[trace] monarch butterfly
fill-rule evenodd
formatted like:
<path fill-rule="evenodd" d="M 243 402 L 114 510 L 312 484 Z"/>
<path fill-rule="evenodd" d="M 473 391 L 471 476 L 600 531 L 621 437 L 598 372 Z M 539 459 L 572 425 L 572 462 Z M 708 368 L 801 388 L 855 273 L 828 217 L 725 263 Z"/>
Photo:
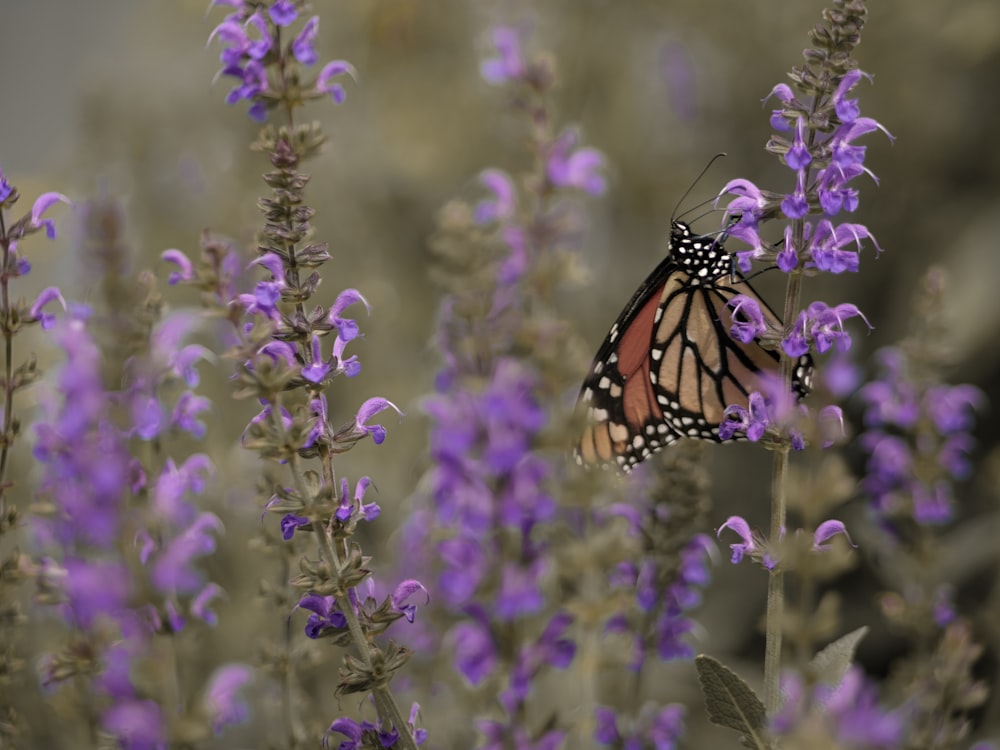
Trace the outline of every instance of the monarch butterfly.
<path fill-rule="evenodd" d="M 720 239 L 693 234 L 685 222 L 672 221 L 668 255 L 642 283 L 609 331 L 580 390 L 579 405 L 586 407 L 587 423 L 575 451 L 578 462 L 587 465 L 616 465 L 626 473 L 654 453 L 683 437 L 720 442 L 719 429 L 727 404 L 748 405 L 749 393 L 758 389 L 760 373 L 779 371 L 779 355 L 753 341 L 746 345 L 730 336 L 734 314 L 726 303 L 740 293 L 755 300 L 769 323 L 780 328 L 779 318 L 736 270 Z M 800 359 L 793 376 L 793 388 L 800 398 L 808 391 L 812 360 L 807 354 Z"/>

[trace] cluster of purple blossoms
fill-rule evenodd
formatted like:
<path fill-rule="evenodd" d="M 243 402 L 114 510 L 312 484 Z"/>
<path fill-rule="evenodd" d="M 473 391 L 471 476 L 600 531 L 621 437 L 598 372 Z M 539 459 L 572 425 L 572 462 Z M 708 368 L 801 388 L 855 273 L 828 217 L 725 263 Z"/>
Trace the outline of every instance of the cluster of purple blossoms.
<path fill-rule="evenodd" d="M 357 289 L 344 289 L 327 307 L 315 301 L 322 279 L 319 269 L 331 259 L 325 242 L 312 241 L 312 210 L 304 195 L 310 176 L 299 170 L 303 161 L 318 154 L 325 138 L 316 126 L 296 124 L 294 117 L 303 104 L 329 96 L 339 105 L 346 96 L 338 77 L 355 74 L 352 66 L 340 59 L 327 63 L 313 76 L 308 70 L 320 60 L 315 47 L 319 17 L 303 18 L 308 4 L 294 0 L 264 3 L 245 0 L 214 0 L 232 9 L 209 37 L 221 43 L 222 74 L 238 80 L 226 101 L 249 101 L 251 118 L 262 122 L 275 115 L 282 127 L 263 129 L 254 147 L 267 155 L 271 168 L 263 177 L 271 192 L 258 201 L 265 223 L 257 238 L 257 259 L 248 265 L 267 274 L 245 294 L 223 281 L 226 265 L 218 243 L 205 242 L 202 262 L 197 266 L 176 250 L 163 258 L 179 267 L 173 278 L 201 287 L 210 306 L 223 309 L 234 328 L 239 398 L 255 397 L 262 407 L 243 432 L 243 446 L 286 468 L 291 480 L 274 488 L 264 510 L 280 516 L 281 553 L 289 567 L 306 534 L 314 540 L 320 559 L 300 558 L 298 575 L 289 582 L 299 592 L 296 608 L 311 612 L 304 631 L 309 638 L 332 637 L 340 645 L 353 644 L 357 654 L 346 659 L 340 671 L 339 693 L 371 692 L 378 711 L 377 731 L 384 746 L 414 747 L 426 735 L 407 725 L 388 687 L 389 677 L 405 663 L 410 653 L 391 641 L 384 649 L 373 640 L 400 617 L 412 621 L 417 606 L 408 599 L 423 588 L 419 581 L 405 580 L 378 605 L 373 596 L 361 597 L 357 588 L 372 576 L 354 536 L 358 522 L 377 519 L 380 507 L 364 497 L 371 480 L 363 476 L 354 485 L 335 471 L 333 459 L 369 436 L 377 446 L 386 440 L 386 427 L 370 422 L 382 411 L 399 409 L 386 398 L 369 398 L 345 425 L 335 425 L 326 393 L 336 376 L 356 377 L 362 369 L 358 357 L 346 353 L 347 346 L 361 337 L 358 324 L 346 314 L 349 307 L 369 304 Z M 268 668 L 278 675 L 294 670 L 293 656 L 279 654 Z M 364 731 L 347 718 L 330 728 L 359 740 Z M 296 722 L 292 716 L 286 729 L 293 733 Z M 275 603 L 284 604 L 283 594 L 275 594 Z"/>
<path fill-rule="evenodd" d="M 862 241 L 874 239 L 865 226 L 851 222 L 835 223 L 837 216 L 857 209 L 860 197 L 852 182 L 861 175 L 875 176 L 864 165 L 866 148 L 855 142 L 862 136 L 884 128 L 870 118 L 862 117 L 853 89 L 868 76 L 857 69 L 850 53 L 859 40 L 866 12 L 862 3 L 839 0 L 825 16 L 831 27 L 817 27 L 811 34 L 816 47 L 805 51 L 807 66 L 794 68 L 790 76 L 796 89 L 784 83 L 776 85 L 767 98 L 776 97 L 782 106 L 771 113 L 771 125 L 779 132 L 770 138 L 766 150 L 778 155 L 795 176 L 793 192 L 784 194 L 764 190 L 744 178 L 727 182 L 720 195 L 733 195 L 724 209 L 728 220 L 725 233 L 746 243 L 751 249 L 735 253 L 740 270 L 748 272 L 753 261 L 769 263 L 788 275 L 785 324 L 781 325 L 765 316 L 756 301 L 743 294 L 730 299 L 734 320 L 731 335 L 744 342 L 756 341 L 779 350 L 782 357 L 781 377 L 762 377 L 761 389 L 750 394 L 747 407 L 736 404 L 727 407 L 719 435 L 726 440 L 740 434 L 750 440 L 805 449 L 808 436 L 828 447 L 843 435 L 843 417 L 838 405 L 825 406 L 813 417 L 789 386 L 798 382 L 797 391 L 809 387 L 811 355 L 849 350 L 852 338 L 844 323 L 855 316 L 871 326 L 855 304 L 814 301 L 799 311 L 802 274 L 857 272 Z M 778 217 L 786 223 L 780 241 L 770 243 L 762 234 L 764 223 Z M 748 524 L 738 517 L 726 523 L 743 537 L 743 549 L 751 550 Z"/>
<path fill-rule="evenodd" d="M 647 703 L 640 713 L 638 718 L 626 727 L 614 710 L 600 706 L 596 710 L 597 725 L 594 734 L 594 739 L 602 745 L 622 750 L 676 750 L 684 732 L 684 719 L 686 711 L 682 705 L 674 704 L 659 708 Z"/>
<path fill-rule="evenodd" d="M 499 168 L 482 171 L 479 182 L 489 193 L 463 216 L 462 233 L 489 237 L 490 248 L 470 248 L 470 265 L 490 257 L 480 274 L 466 271 L 442 303 L 438 338 L 445 364 L 424 407 L 431 418 L 431 470 L 427 500 L 433 507 L 412 517 L 409 545 L 437 571 L 435 591 L 447 609 L 452 626 L 443 641 L 452 647 L 456 669 L 473 685 L 508 674 L 500 699 L 506 719 L 477 721 L 487 747 L 557 748 L 565 734 L 554 727 L 538 736 L 522 722 L 536 676 L 548 667 L 563 668 L 571 663 L 576 649 L 568 634 L 573 617 L 548 605 L 542 587 L 552 571 L 547 538 L 558 509 L 550 488 L 555 470 L 543 451 L 544 435 L 554 422 L 549 406 L 558 390 L 547 379 L 543 353 L 531 354 L 516 344 L 546 301 L 537 288 L 543 266 L 568 239 L 567 226 L 579 218 L 573 194 L 599 195 L 604 192 L 603 158 L 597 150 L 582 145 L 575 129 L 554 133 L 549 121 L 547 94 L 555 79 L 548 61 L 524 57 L 520 31 L 500 26 L 491 32 L 496 55 L 482 63 L 483 78 L 506 89 L 513 105 L 531 124 L 532 149 L 539 157 L 537 172 L 524 182 L 529 193 L 521 195 L 514 179 Z"/>
<path fill-rule="evenodd" d="M 797 673 L 788 672 L 783 675 L 781 686 L 784 701 L 780 710 L 770 719 L 770 730 L 777 737 L 795 747 L 817 747 L 833 745 L 854 750 L 890 750 L 901 746 L 904 739 L 906 715 L 903 711 L 887 711 L 879 706 L 875 687 L 868 682 L 859 668 L 852 666 L 835 686 L 818 683 L 810 688 Z"/>
<path fill-rule="evenodd" d="M 654 548 L 644 550 L 639 561 L 623 561 L 611 577 L 612 586 L 634 592 L 635 602 L 643 623 L 639 628 L 624 611 L 616 614 L 607 621 L 606 631 L 610 633 L 630 633 L 634 638 L 634 656 L 629 665 L 630 670 L 640 671 L 652 650 L 664 661 L 692 658 L 695 652 L 682 638 L 695 627 L 687 613 L 701 604 L 701 591 L 710 581 L 709 563 L 713 546 L 710 539 L 702 534 L 696 534 L 684 543 L 676 553 L 671 550 L 660 552 Z M 606 514 L 622 516 L 628 521 L 630 534 L 654 544 L 654 540 L 668 536 L 664 529 L 671 521 L 670 506 L 631 499 L 628 503 L 616 503 L 607 509 Z"/>
<path fill-rule="evenodd" d="M 862 387 L 860 395 L 866 406 L 864 418 L 866 430 L 860 441 L 868 454 L 867 471 L 862 485 L 872 500 L 873 510 L 890 525 L 903 518 L 910 518 L 918 524 L 943 524 L 952 520 L 954 512 L 953 483 L 969 478 L 971 468 L 968 457 L 974 443 L 971 433 L 974 423 L 974 413 L 984 402 L 984 396 L 975 386 L 928 383 L 916 374 L 913 362 L 903 348 L 886 348 L 876 354 L 881 376 Z"/>
<path fill-rule="evenodd" d="M 182 369 L 190 379 L 190 354 L 179 343 L 184 323 L 168 319 L 154 333 L 152 355 L 143 365 L 130 362 L 131 388 L 119 394 L 106 391 L 101 379 L 102 356 L 88 330 L 86 310 L 79 308 L 53 329 L 53 339 L 67 354 L 57 385 L 61 398 L 52 401 L 36 427 L 35 457 L 47 468 L 38 493 L 40 508 L 48 508 L 35 527 L 38 546 L 52 554 L 38 565 L 38 584 L 45 597 L 59 604 L 64 620 L 103 657 L 97 672 L 77 660 L 72 645 L 50 656 L 42 669 L 44 682 L 51 687 L 73 676 L 88 676 L 100 697 L 100 723 L 127 748 L 159 747 L 166 742 L 167 721 L 163 705 L 138 689 L 132 678 L 134 663 L 148 654 L 155 633 L 177 633 L 185 627 L 187 613 L 214 625 L 210 602 L 222 591 L 196 568 L 197 559 L 213 551 L 220 522 L 213 514 L 199 512 L 184 496 L 201 492 L 211 466 L 206 457 L 197 453 L 179 467 L 168 458 L 156 482 L 148 486 L 146 471 L 130 453 L 128 439 L 154 440 L 172 427 L 199 434 L 201 424 L 191 419 L 190 405 L 165 411 L 156 398 L 156 387 L 165 380 L 181 377 Z M 227 672 L 217 677 L 226 697 L 204 707 L 216 732 L 246 714 L 231 708 L 239 703 L 238 690 L 251 676 L 244 666 L 239 680 Z M 131 569 L 123 553 L 130 533 L 156 600 L 140 599 L 140 571 Z M 134 421 L 123 428 L 111 419 L 118 404 L 127 405 Z M 146 511 L 131 499 L 144 492 L 151 498 Z M 177 404 L 201 398 L 186 390 Z M 140 368 L 157 382 L 136 376 Z"/>
<path fill-rule="evenodd" d="M 279 57 L 283 65 L 292 60 L 304 68 L 315 66 L 319 59 L 315 46 L 319 22 L 319 16 L 312 16 L 304 23 L 298 33 L 281 46 L 282 34 L 298 20 L 302 3 L 291 0 L 276 0 L 263 11 L 263 4 L 246 0 L 213 0 L 212 6 L 223 5 L 233 9 L 212 32 L 209 40 L 218 39 L 224 47 L 220 55 L 221 75 L 237 79 L 237 83 L 225 99 L 230 105 L 245 100 L 251 103 L 248 115 L 257 122 L 265 122 L 269 111 L 284 102 L 286 92 L 280 89 L 288 82 L 275 83 L 269 76 L 269 69 Z M 301 102 L 330 96 L 337 105 L 345 100 L 346 93 L 342 84 L 335 79 L 342 75 L 356 76 L 353 67 L 345 61 L 335 60 L 325 64 L 310 83 L 295 81 L 295 93 Z"/>
<path fill-rule="evenodd" d="M 746 520 L 739 516 L 731 516 L 717 529 L 717 536 L 727 529 L 736 533 L 741 541 L 731 544 L 731 564 L 738 564 L 747 556 L 768 570 L 774 570 L 784 563 L 789 563 L 786 558 L 804 552 L 808 554 L 821 553 L 829 549 L 831 539 L 839 535 L 844 535 L 850 545 L 852 543 L 843 523 L 837 520 L 828 520 L 820 523 L 810 536 L 802 530 L 796 530 L 788 540 L 783 532 L 777 540 L 767 540 L 760 534 L 752 530 Z"/>
<path fill-rule="evenodd" d="M 177 633 L 185 627 L 185 613 L 212 625 L 216 625 L 217 618 L 209 605 L 223 592 L 217 584 L 208 581 L 195 563 L 215 551 L 215 535 L 222 531 L 222 522 L 214 514 L 200 510 L 188 498 L 204 493 L 207 480 L 214 475 L 214 467 L 206 454 L 194 453 L 179 463 L 168 455 L 159 469 L 133 461 L 130 470 L 131 492 L 148 494 L 150 500 L 142 527 L 135 533 L 140 561 L 147 571 L 152 590 L 162 597 L 156 604 L 155 630 Z M 205 426 L 198 416 L 211 408 L 211 403 L 193 389 L 200 383 L 196 363 L 213 355 L 199 344 L 184 344 L 201 322 L 195 313 L 181 311 L 166 317 L 150 333 L 148 351 L 126 362 L 126 392 L 122 394 L 131 415 L 130 435 L 135 439 L 162 444 L 166 436 L 187 434 L 197 440 L 205 435 Z M 178 383 L 185 387 L 171 402 L 166 400 Z M 157 472 L 154 481 L 149 479 L 150 472 Z"/>
<path fill-rule="evenodd" d="M 793 69 L 791 77 L 803 94 L 796 94 L 791 85 L 777 84 L 768 97 L 776 97 L 782 106 L 772 112 L 771 125 L 778 131 L 766 145 L 795 175 L 795 189 L 787 195 L 766 190 L 743 178 L 729 181 L 720 193 L 734 196 L 725 207 L 729 220 L 724 233 L 746 243 L 751 249 L 735 253 L 741 271 L 749 272 L 752 260 L 767 263 L 787 274 L 858 272 L 861 242 L 874 239 L 865 226 L 851 222 L 835 223 L 835 217 L 858 208 L 859 192 L 850 184 L 861 175 L 875 176 L 864 165 L 866 148 L 855 142 L 862 136 L 884 128 L 871 118 L 862 117 L 853 91 L 860 81 L 870 77 L 855 68 L 852 58 L 822 48 L 819 37 L 813 38 L 821 49 L 809 50 L 808 60 L 824 65 L 822 72 L 809 67 Z M 729 301 L 734 310 L 733 336 L 742 341 L 760 340 L 777 346 L 793 362 L 810 353 L 824 353 L 833 349 L 842 352 L 851 347 L 851 337 L 844 324 L 849 318 L 858 317 L 871 326 L 853 303 L 829 304 L 817 301 L 791 314 L 783 327 L 774 329 L 754 300 L 741 294 Z M 750 410 L 733 405 L 727 413 L 735 422 L 724 426 L 730 436 L 738 432 L 755 441 L 760 439 L 768 427 L 771 404 L 779 406 L 787 400 L 765 392 L 750 402 Z M 781 217 L 786 223 L 781 241 L 771 242 L 762 237 L 762 226 L 769 220 Z M 786 432 L 796 450 L 804 447 L 804 440 Z M 862 19 L 864 10 L 848 9 Z M 798 284 L 791 308 L 798 304 Z M 857 42 L 844 35 L 848 47 Z"/>

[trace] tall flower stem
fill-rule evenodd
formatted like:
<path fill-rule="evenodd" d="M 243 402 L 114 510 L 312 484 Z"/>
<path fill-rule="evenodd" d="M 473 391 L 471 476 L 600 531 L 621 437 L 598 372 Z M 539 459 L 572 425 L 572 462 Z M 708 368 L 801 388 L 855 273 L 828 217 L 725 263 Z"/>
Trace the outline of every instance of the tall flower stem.
<path fill-rule="evenodd" d="M 4 369 L 4 415 L 3 438 L 0 448 L 0 488 L 3 488 L 6 477 L 14 414 L 13 407 L 13 397 L 14 391 L 12 387 L 13 369 L 12 359 L 13 355 L 13 333 L 9 326 L 3 326 L 5 356 Z M 5 238 L 0 245 L 2 250 L 1 269 L 7 269 L 9 265 L 10 247 L 10 242 L 6 239 L 6 228 L 2 213 L 0 213 L 0 237 Z M 2 310 L 6 311 L 10 310 L 9 284 L 8 273 L 4 272 L 0 274 L 0 290 Z M 3 512 L 3 496 L 7 493 L 0 489 L 0 513 Z"/>
<path fill-rule="evenodd" d="M 779 681 L 781 662 L 784 613 L 784 583 L 783 572 L 780 566 L 776 566 L 769 571 L 767 601 L 765 640 L 764 701 L 768 715 L 774 715 L 779 707 L 780 698 Z M 789 444 L 784 444 L 775 450 L 772 469 L 770 539 L 780 539 L 786 524 L 787 500 L 787 485 L 789 461 Z M 793 321 L 801 301 L 802 274 L 798 268 L 788 273 L 783 320 Z M 783 353 L 781 360 L 782 387 L 788 392 L 791 388 L 795 359 Z M 802 246 L 803 222 L 796 219 L 791 230 L 797 247 Z"/>

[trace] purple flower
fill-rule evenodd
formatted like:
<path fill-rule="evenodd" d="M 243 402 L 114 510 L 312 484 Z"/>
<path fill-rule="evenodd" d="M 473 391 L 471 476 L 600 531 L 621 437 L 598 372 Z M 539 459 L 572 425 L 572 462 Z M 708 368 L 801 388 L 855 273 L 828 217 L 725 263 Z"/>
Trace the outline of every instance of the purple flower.
<path fill-rule="evenodd" d="M 302 608 L 311 612 L 305 628 L 305 634 L 312 639 L 317 639 L 321 637 L 329 630 L 341 631 L 347 627 L 346 619 L 336 604 L 334 597 L 310 594 L 300 599 L 295 608 Z"/>
<path fill-rule="evenodd" d="M 791 194 L 786 196 L 781 203 L 781 209 L 784 215 L 789 219 L 801 219 L 809 212 L 808 196 L 806 195 L 805 176 L 805 171 L 803 170 L 798 173 L 795 191 Z"/>
<path fill-rule="evenodd" d="M 480 176 L 480 182 L 493 193 L 493 198 L 489 200 L 483 200 L 476 207 L 474 213 L 475 221 L 479 224 L 487 224 L 494 221 L 503 221 L 514 216 L 517 203 L 517 193 L 512 180 L 504 171 L 496 169 L 490 169 L 484 171 Z"/>
<path fill-rule="evenodd" d="M 156 558 L 151 571 L 151 580 L 160 592 L 171 595 L 178 594 L 182 595 L 195 593 L 203 584 L 204 574 L 194 566 L 196 559 L 210 554 L 215 551 L 216 543 L 213 532 L 220 533 L 223 529 L 221 521 L 212 513 L 200 513 L 188 527 L 168 542 L 160 555 Z"/>
<path fill-rule="evenodd" d="M 243 664 L 229 664 L 216 670 L 209 679 L 205 690 L 204 706 L 211 720 L 214 732 L 218 735 L 225 726 L 240 724 L 246 721 L 249 713 L 247 704 L 242 698 L 241 692 L 250 681 L 252 676 L 251 668 Z"/>
<path fill-rule="evenodd" d="M 346 308 L 358 303 L 362 303 L 370 314 L 371 309 L 370 305 L 361 293 L 354 289 L 346 289 L 340 293 L 328 312 L 327 319 L 329 323 L 337 329 L 339 338 L 346 342 L 354 340 L 359 334 L 357 323 L 353 319 L 342 318 L 341 314 Z"/>
<path fill-rule="evenodd" d="M 314 384 L 321 384 L 331 370 L 331 365 L 323 360 L 319 335 L 313 333 L 311 340 L 311 349 L 312 359 L 308 364 L 302 367 L 301 372 L 302 378 L 307 381 Z"/>
<path fill-rule="evenodd" d="M 608 707 L 598 706 L 595 710 L 596 725 L 594 735 L 594 740 L 601 744 L 610 745 L 619 742 L 621 738 L 618 732 L 616 721 L 616 715 L 614 710 Z"/>
<path fill-rule="evenodd" d="M 363 403 L 356 415 L 352 434 L 359 434 L 359 438 L 370 434 L 375 444 L 380 445 L 385 439 L 387 430 L 381 425 L 368 425 L 367 422 L 376 414 L 389 409 L 396 411 L 399 416 L 403 416 L 401 410 L 385 398 L 370 398 Z"/>
<path fill-rule="evenodd" d="M 292 514 L 287 514 L 281 519 L 280 524 L 283 539 L 287 541 L 292 539 L 296 530 L 302 527 L 309 525 L 311 522 L 309 518 Z"/>
<path fill-rule="evenodd" d="M 175 405 L 170 418 L 170 424 L 180 430 L 188 433 L 197 440 L 205 436 L 206 430 L 205 424 L 196 416 L 211 409 L 211 402 L 206 398 L 197 395 L 191 391 L 185 391 L 181 395 Z"/>
<path fill-rule="evenodd" d="M 74 204 L 65 196 L 59 193 L 53 192 L 49 192 L 41 195 L 37 198 L 32 207 L 30 214 L 30 227 L 36 229 L 45 228 L 46 236 L 50 239 L 54 239 L 56 235 L 55 225 L 53 219 L 42 219 L 43 215 L 57 202 L 61 202 L 71 206 Z"/>
<path fill-rule="evenodd" d="M 730 330 L 732 336 L 743 343 L 748 344 L 769 331 L 768 327 L 763 314 L 757 302 L 753 299 L 745 295 L 736 295 L 726 303 L 732 308 L 733 325 Z"/>
<path fill-rule="evenodd" d="M 269 29 L 266 20 L 259 10 L 249 17 L 246 24 L 246 28 L 254 28 L 259 36 L 259 39 L 251 39 L 248 34 L 247 41 L 245 53 L 254 61 L 258 61 L 263 59 L 272 48 L 272 41 Z"/>
<path fill-rule="evenodd" d="M 871 76 L 858 69 L 848 71 L 842 78 L 833 95 L 832 100 L 838 117 L 842 123 L 850 123 L 856 120 L 860 114 L 860 110 L 857 99 L 847 99 L 846 94 L 864 77 L 871 80 Z"/>
<path fill-rule="evenodd" d="M 806 121 L 804 117 L 799 117 L 797 120 L 795 138 L 791 147 L 785 157 L 786 164 L 792 169 L 797 171 L 804 170 L 812 162 L 812 156 L 805 141 L 806 137 Z"/>
<path fill-rule="evenodd" d="M 814 540 L 812 549 L 815 551 L 821 551 L 827 549 L 827 543 L 835 536 L 842 534 L 846 537 L 851 546 L 855 546 L 851 541 L 849 536 L 843 523 L 836 520 L 827 520 L 820 524 L 816 529 L 814 533 Z"/>
<path fill-rule="evenodd" d="M 941 385 L 928 388 L 923 400 L 924 406 L 939 433 L 946 435 L 970 431 L 974 424 L 974 411 L 982 407 L 985 399 L 981 391 L 976 387 L 969 385 L 950 386 Z"/>
<path fill-rule="evenodd" d="M 129 699 L 116 701 L 102 717 L 102 725 L 117 741 L 123 750 L 164 750 L 167 746 L 167 732 L 166 721 L 159 706 L 152 700 Z"/>
<path fill-rule="evenodd" d="M 538 585 L 546 567 L 544 560 L 538 559 L 531 566 L 523 567 L 516 563 L 508 563 L 502 568 L 500 588 L 495 604 L 495 614 L 501 620 L 512 620 L 539 612 L 544 604 L 544 597 Z"/>
<path fill-rule="evenodd" d="M 276 26 L 285 27 L 294 23 L 298 16 L 298 10 L 294 0 L 276 0 L 267 11 L 272 21 Z"/>
<path fill-rule="evenodd" d="M 769 202 L 763 191 L 750 181 L 739 177 L 727 183 L 720 192 L 716 202 L 725 194 L 732 194 L 736 196 L 726 205 L 726 212 L 728 216 L 740 217 L 740 223 L 746 222 L 755 226 L 767 207 Z"/>
<path fill-rule="evenodd" d="M 782 690 L 785 700 L 780 710 L 771 720 L 771 729 L 778 737 L 792 735 L 800 725 L 810 727 L 813 733 L 824 730 L 831 741 L 841 746 L 871 750 L 887 750 L 898 747 L 903 738 L 902 716 L 897 712 L 888 712 L 878 707 L 874 687 L 867 683 L 858 667 L 852 667 L 837 686 L 831 687 L 821 683 L 815 686 L 810 695 L 798 674 L 787 672 L 782 677 Z"/>
<path fill-rule="evenodd" d="M 292 49 L 294 57 L 302 64 L 308 66 L 314 65 L 318 59 L 314 47 L 315 40 L 318 30 L 319 16 L 313 16 L 306 22 L 301 30 L 292 43 Z"/>
<path fill-rule="evenodd" d="M 14 192 L 13 188 L 3 175 L 2 169 L 0 169 L 0 204 L 3 204 L 10 196 Z"/>
<path fill-rule="evenodd" d="M 594 148 L 575 148 L 580 136 L 573 130 L 567 130 L 553 142 L 548 155 L 547 164 L 548 177 L 554 186 L 575 188 L 596 196 L 603 195 L 607 184 L 600 172 L 604 166 L 604 156 Z"/>
<path fill-rule="evenodd" d="M 484 60 L 481 64 L 480 70 L 483 77 L 487 82 L 496 85 L 504 84 L 521 77 L 525 74 L 526 68 L 522 55 L 519 32 L 515 28 L 506 26 L 498 26 L 492 30 L 492 40 L 497 53 L 497 57 Z"/>
<path fill-rule="evenodd" d="M 482 621 L 473 620 L 458 624 L 452 631 L 455 665 L 459 672 L 474 686 L 479 684 L 495 670 L 497 662 L 497 656 L 492 636 L 487 625 Z"/>
<path fill-rule="evenodd" d="M 417 609 L 416 605 L 406 603 L 412 595 L 419 591 L 424 593 L 425 599 L 425 606 L 430 600 L 430 595 L 426 588 L 418 581 L 414 579 L 407 579 L 400 583 L 392 593 L 392 606 L 395 611 L 403 613 L 406 620 L 412 623 Z"/>
<path fill-rule="evenodd" d="M 719 428 L 719 439 L 724 440 L 730 440 L 738 433 L 745 434 L 748 440 L 755 442 L 759 441 L 764 435 L 771 422 L 764 398 L 760 393 L 755 391 L 749 396 L 749 409 L 736 405 L 727 406 L 724 413 L 724 419 Z"/>
<path fill-rule="evenodd" d="M 171 273 L 168 278 L 168 284 L 175 285 L 182 281 L 191 281 L 194 277 L 194 268 L 192 263 L 185 253 L 176 249 L 170 249 L 165 251 L 161 255 L 161 259 L 177 266 L 178 270 Z"/>
<path fill-rule="evenodd" d="M 809 245 L 806 251 L 811 262 L 810 266 L 829 273 L 857 272 L 859 265 L 858 253 L 863 239 L 871 239 L 879 253 L 881 249 L 864 226 L 857 224 L 842 224 L 835 227 L 829 220 L 824 219 L 820 221 L 809 239 Z M 841 248 L 853 242 L 858 250 L 847 251 Z"/>
<path fill-rule="evenodd" d="M 209 582 L 191 601 L 190 610 L 192 615 L 200 619 L 210 626 L 214 627 L 217 623 L 218 619 L 216 614 L 208 607 L 212 602 L 224 594 L 222 588 L 216 584 Z"/>
<path fill-rule="evenodd" d="M 30 308 L 29 313 L 30 320 L 37 320 L 40 324 L 43 330 L 49 330 L 54 324 L 56 319 L 53 314 L 43 312 L 43 308 L 49 303 L 57 300 L 66 311 L 66 303 L 58 288 L 54 287 L 48 287 L 40 293 Z"/>
<path fill-rule="evenodd" d="M 735 532 L 740 537 L 741 542 L 729 545 L 732 551 L 731 563 L 738 564 L 746 554 L 758 551 L 759 545 L 751 531 L 748 523 L 742 517 L 736 516 L 730 516 L 717 530 L 717 536 L 721 536 L 721 532 L 727 528 Z"/>
<path fill-rule="evenodd" d="M 856 316 L 861 317 L 870 330 L 871 325 L 857 307 L 849 303 L 844 303 L 831 307 L 822 302 L 817 301 L 810 304 L 807 309 L 801 312 L 792 330 L 782 341 L 782 347 L 787 355 L 793 357 L 800 357 L 809 351 L 811 343 L 815 345 L 817 351 L 822 353 L 830 349 L 835 343 L 838 350 L 845 351 L 850 348 L 851 342 L 850 336 L 843 326 L 845 320 Z"/>
<path fill-rule="evenodd" d="M 90 630 L 99 618 L 104 617 L 114 619 L 125 610 L 130 587 L 128 573 L 123 563 L 119 561 L 86 560 L 77 558 L 69 558 L 64 562 L 67 618 L 75 625 L 84 630 Z"/>
<path fill-rule="evenodd" d="M 346 98 L 346 92 L 343 85 L 333 79 L 341 75 L 346 74 L 356 81 L 357 77 L 355 70 L 348 62 L 337 60 L 328 63 L 322 68 L 317 78 L 315 87 L 318 92 L 330 95 L 335 104 L 341 104 Z"/>

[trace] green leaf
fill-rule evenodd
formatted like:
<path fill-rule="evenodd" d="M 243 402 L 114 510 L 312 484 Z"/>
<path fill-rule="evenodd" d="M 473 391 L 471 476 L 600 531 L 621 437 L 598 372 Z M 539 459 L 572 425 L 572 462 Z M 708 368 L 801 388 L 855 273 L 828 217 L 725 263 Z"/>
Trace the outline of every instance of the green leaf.
<path fill-rule="evenodd" d="M 833 686 L 839 685 L 853 663 L 857 646 L 868 631 L 868 626 L 862 626 L 831 643 L 815 655 L 809 664 L 809 668 L 816 680 L 825 684 Z"/>
<path fill-rule="evenodd" d="M 742 734 L 749 746 L 761 750 L 769 750 L 771 746 L 764 734 L 766 723 L 766 711 L 762 702 L 749 686 L 734 672 L 712 657 L 704 655 L 700 655 L 694 659 L 710 720 L 717 725 L 732 729 Z"/>

